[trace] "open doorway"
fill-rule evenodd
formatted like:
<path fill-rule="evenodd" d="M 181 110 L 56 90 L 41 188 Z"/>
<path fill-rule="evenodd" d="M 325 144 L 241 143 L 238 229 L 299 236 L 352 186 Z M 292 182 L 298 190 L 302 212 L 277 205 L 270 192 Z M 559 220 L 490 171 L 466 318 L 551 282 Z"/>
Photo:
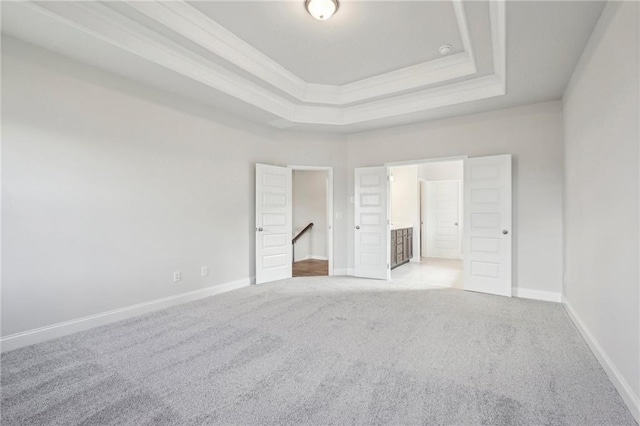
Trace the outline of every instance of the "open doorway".
<path fill-rule="evenodd" d="M 453 160 L 431 161 L 409 165 L 393 166 L 389 169 L 390 174 L 391 252 L 392 279 L 411 280 L 418 280 L 434 286 L 458 288 L 463 288 L 462 236 L 463 232 L 463 178 L 464 164 L 462 159 Z"/>
<path fill-rule="evenodd" d="M 324 232 L 324 237 L 316 237 L 321 241 L 325 241 L 324 248 L 326 259 L 321 259 L 327 262 L 327 274 L 333 276 L 333 167 L 303 166 L 291 166 L 287 167 L 256 163 L 255 220 L 255 258 L 256 284 L 261 284 L 293 277 L 294 245 L 293 238 L 312 221 L 307 223 L 302 227 L 294 225 L 293 214 L 294 207 L 293 184 L 293 171 L 320 171 L 324 173 L 324 191 L 318 192 L 299 191 L 296 199 L 300 200 L 300 194 L 304 194 L 322 197 L 323 192 L 326 207 L 324 218 L 316 228 Z M 305 223 L 305 218 L 298 213 L 298 223 Z M 314 255 L 312 250 L 309 257 Z"/>
<path fill-rule="evenodd" d="M 326 168 L 290 166 L 293 170 L 292 175 L 292 277 L 311 276 L 325 276 L 331 274 L 331 222 L 331 170 Z"/>
<path fill-rule="evenodd" d="M 463 179 L 459 186 L 464 202 L 460 209 L 464 220 L 456 226 L 463 240 L 463 290 L 506 296 L 512 296 L 512 237 L 511 233 L 512 211 L 512 158 L 510 154 L 470 158 L 466 156 L 388 163 L 383 166 L 358 167 L 354 169 L 354 275 L 358 277 L 388 280 L 395 280 L 406 274 L 405 279 L 417 279 L 423 284 L 455 286 L 457 282 L 449 280 L 446 284 L 433 279 L 433 273 L 421 277 L 435 261 L 444 261 L 442 258 L 416 257 L 420 251 L 421 229 L 421 214 L 416 206 L 420 204 L 419 177 L 422 164 L 461 160 L 463 164 Z M 408 210 L 398 209 L 397 204 L 403 192 L 409 199 L 411 206 Z M 392 214 L 392 204 L 396 204 L 396 212 L 409 212 L 407 223 Z M 400 176 L 409 177 L 406 181 L 409 188 L 401 186 Z M 457 259 L 445 259 L 455 263 Z"/>

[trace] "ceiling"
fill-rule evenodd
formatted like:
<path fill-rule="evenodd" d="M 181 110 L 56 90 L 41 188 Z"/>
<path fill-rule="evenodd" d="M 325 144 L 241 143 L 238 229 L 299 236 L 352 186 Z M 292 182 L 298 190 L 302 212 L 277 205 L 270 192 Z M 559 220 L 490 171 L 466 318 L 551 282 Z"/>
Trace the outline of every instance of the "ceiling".
<path fill-rule="evenodd" d="M 561 96 L 604 6 L 604 2 L 556 1 L 453 1 L 426 2 L 342 1 L 336 15 L 328 21 L 316 21 L 305 12 L 302 1 L 86 2 L 2 2 L 2 32 L 149 86 L 281 129 L 348 133 L 557 99 Z M 437 50 L 443 44 L 452 45 L 452 53 L 443 57 Z"/>
<path fill-rule="evenodd" d="M 302 2 L 190 2 L 190 4 L 258 50 L 307 82 L 325 84 L 340 85 L 440 58 L 439 47 L 446 44 L 451 45 L 455 54 L 464 51 L 453 5 L 450 1 L 437 2 L 346 2 L 342 4 L 338 13 L 326 22 L 314 21 L 307 13 Z"/>

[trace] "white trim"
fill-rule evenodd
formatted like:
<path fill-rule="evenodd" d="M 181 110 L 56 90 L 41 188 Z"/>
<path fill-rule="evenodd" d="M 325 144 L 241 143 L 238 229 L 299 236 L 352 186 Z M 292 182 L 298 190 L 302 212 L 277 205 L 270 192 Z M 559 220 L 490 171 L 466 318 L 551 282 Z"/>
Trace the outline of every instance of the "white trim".
<path fill-rule="evenodd" d="M 459 0 L 451 0 L 464 49 L 464 52 L 342 85 L 327 85 L 306 82 L 186 2 L 177 0 L 166 3 L 144 2 L 133 2 L 129 4 L 132 8 L 214 54 L 221 57 L 249 73 L 281 90 L 301 102 L 334 105 L 344 105 L 349 103 L 365 101 L 373 98 L 476 74 L 477 70 L 463 3 Z"/>
<path fill-rule="evenodd" d="M 495 75 L 489 75 L 433 88 L 415 92 L 404 95 L 400 95 L 389 98 L 337 109 L 342 113 L 342 117 L 336 118 L 337 124 L 346 125 L 412 113 L 457 104 L 504 95 L 504 85 L 501 79 Z M 304 116 L 314 107 L 302 105 L 296 109 L 296 116 L 298 122 L 315 123 Z M 328 108 L 317 107 L 319 112 Z"/>
<path fill-rule="evenodd" d="M 282 66 L 186 2 L 177 0 L 169 2 L 129 2 L 128 6 L 200 46 L 292 96 L 300 100 L 305 91 L 305 82 Z"/>
<path fill-rule="evenodd" d="M 414 165 L 420 165 L 428 163 L 444 162 L 455 161 L 463 161 L 468 159 L 470 157 L 467 155 L 458 155 L 460 156 L 441 157 L 425 159 L 413 160 L 402 161 L 396 162 L 389 162 L 383 164 L 391 167 L 399 166 Z"/>
<path fill-rule="evenodd" d="M 461 161 L 464 169 L 465 163 L 469 157 L 468 153 L 462 155 L 430 158 L 414 160 L 409 160 L 394 162 L 389 162 L 383 164 L 386 166 L 391 167 L 415 165 L 417 166 L 425 164 L 457 161 Z M 419 251 L 416 262 L 421 262 L 423 255 L 423 245 L 424 243 L 422 223 L 419 225 L 418 239 L 419 237 Z M 418 205 L 420 213 L 420 222 L 422 222 L 422 202 L 423 192 L 422 182 L 427 182 L 426 180 L 418 178 L 419 192 L 419 201 Z M 464 205 L 463 201 L 464 179 L 460 180 L 459 179 L 461 192 L 460 194 L 460 213 L 461 219 L 464 219 Z M 466 232 L 466 228 L 462 225 L 462 231 L 460 234 L 460 258 L 458 259 L 464 260 L 464 251 L 463 247 L 464 243 L 464 233 Z M 463 220 L 458 223 L 463 224 Z M 417 256 L 414 252 L 414 258 Z M 463 279 L 463 286 L 464 284 L 464 277 Z"/>
<path fill-rule="evenodd" d="M 513 296 L 521 298 L 552 302 L 561 303 L 561 292 L 556 292 L 544 291 L 528 289 L 518 288 L 513 288 Z"/>
<path fill-rule="evenodd" d="M 318 257 L 308 257 L 311 258 L 321 260 L 328 260 L 328 276 L 336 275 L 334 268 L 334 191 L 333 166 L 318 166 L 296 165 L 288 165 L 287 167 L 293 170 L 310 171 L 326 171 L 328 176 L 328 190 L 326 195 L 327 199 L 326 236 L 327 234 L 327 257 L 322 259 Z"/>
<path fill-rule="evenodd" d="M 217 285 L 176 295 L 149 301 L 113 310 L 79 318 L 10 335 L 0 338 L 0 347 L 2 352 L 11 350 L 86 330 L 162 309 L 219 294 L 246 287 L 254 283 L 253 277 Z"/>
<path fill-rule="evenodd" d="M 334 167 L 330 166 L 319 166 L 297 165 L 287 165 L 287 167 L 293 169 L 293 170 L 310 171 L 332 171 Z"/>
<path fill-rule="evenodd" d="M 502 81 L 502 89 L 506 94 L 506 11 L 505 0 L 494 0 L 489 3 L 490 21 L 493 57 L 494 63 L 494 74 Z"/>
<path fill-rule="evenodd" d="M 504 95 L 506 91 L 505 82 L 505 23 L 506 17 L 504 0 L 490 2 L 490 20 L 495 73 L 402 95 L 409 89 L 416 89 L 441 79 L 456 78 L 470 74 L 473 59 L 468 38 L 464 35 L 465 21 L 463 3 L 458 0 L 454 0 L 454 7 L 467 51 L 459 54 L 341 86 L 321 85 L 306 83 L 189 5 L 183 2 L 155 3 L 129 3 L 138 11 L 149 15 L 160 24 L 179 27 L 178 32 L 195 39 L 221 57 L 231 60 L 243 69 L 269 83 L 268 88 L 242 76 L 147 28 L 104 4 L 81 2 L 67 2 L 61 7 L 51 8 L 45 3 L 21 2 L 19 7 L 25 7 L 28 12 L 40 14 L 126 51 L 277 116 L 268 123 L 278 128 L 288 128 L 288 123 L 344 126 L 413 113 Z M 359 104 L 348 104 L 357 100 L 366 102 Z"/>
<path fill-rule="evenodd" d="M 350 271 L 346 268 L 335 268 L 334 271 L 334 275 L 341 276 L 350 275 L 349 272 Z"/>
<path fill-rule="evenodd" d="M 317 260 L 328 261 L 329 259 L 329 258 L 325 256 L 320 256 L 312 255 L 308 257 L 310 258 L 308 259 Z"/>
<path fill-rule="evenodd" d="M 640 398 L 633 391 L 630 385 L 616 367 L 612 360 L 598 342 L 572 307 L 569 301 L 563 296 L 562 301 L 568 315 L 603 368 L 637 422 L 640 423 Z"/>
<path fill-rule="evenodd" d="M 473 67 L 473 74 L 477 73 L 477 67 L 473 50 L 473 46 L 471 40 L 468 23 L 467 24 L 466 14 L 464 9 L 464 5 L 462 0 L 452 0 L 452 4 L 456 18 L 459 30 L 463 44 L 464 50 L 469 56 L 469 61 Z"/>
<path fill-rule="evenodd" d="M 312 103 L 321 103 L 339 105 L 365 101 L 378 97 L 418 88 L 476 74 L 476 67 L 468 53 L 463 52 L 457 54 L 401 69 L 340 86 L 334 86 L 311 84 L 307 84 L 307 94 L 301 101 Z"/>
<path fill-rule="evenodd" d="M 328 261 L 328 257 L 324 256 L 308 255 L 304 257 L 295 261 L 294 263 L 307 260 L 317 260 Z M 329 274 L 332 275 L 334 274 Z"/>
<path fill-rule="evenodd" d="M 70 9 L 53 10 L 47 9 L 47 2 L 35 4 L 27 1 L 18 4 L 48 17 L 156 64 L 267 111 L 283 118 L 291 118 L 296 107 L 293 103 L 253 82 L 215 63 L 195 54 L 182 46 L 148 31 L 144 32 L 129 20 L 118 14 L 105 5 L 95 2 L 66 2 L 63 7 Z"/>

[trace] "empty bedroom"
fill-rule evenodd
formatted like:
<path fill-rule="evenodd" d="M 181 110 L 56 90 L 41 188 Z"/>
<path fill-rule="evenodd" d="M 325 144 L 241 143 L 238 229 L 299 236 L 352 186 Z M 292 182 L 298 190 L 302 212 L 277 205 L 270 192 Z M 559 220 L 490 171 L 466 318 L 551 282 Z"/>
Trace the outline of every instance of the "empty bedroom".
<path fill-rule="evenodd" d="M 1 425 L 442 425 L 638 425 L 640 411 L 640 3 L 633 1 L 416 0 L 412 1 L 318 0 L 29 1 L 1 1 L 0 418 Z"/>

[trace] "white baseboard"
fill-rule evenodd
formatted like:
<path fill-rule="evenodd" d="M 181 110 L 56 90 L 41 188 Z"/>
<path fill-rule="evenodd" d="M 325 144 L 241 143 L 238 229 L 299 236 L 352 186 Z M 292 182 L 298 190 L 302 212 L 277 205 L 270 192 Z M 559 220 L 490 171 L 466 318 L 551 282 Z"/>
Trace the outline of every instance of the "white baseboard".
<path fill-rule="evenodd" d="M 328 257 L 324 256 L 308 255 L 304 257 L 296 260 L 295 262 L 313 259 L 314 260 L 319 260 L 328 261 Z"/>
<path fill-rule="evenodd" d="M 513 296 L 521 298 L 531 299 L 543 301 L 555 302 L 560 303 L 562 300 L 562 296 L 560 292 L 554 292 L 535 290 L 517 288 L 513 288 Z"/>
<path fill-rule="evenodd" d="M 222 284 L 150 301 L 80 318 L 5 336 L 0 339 L 0 350 L 3 352 L 38 343 L 89 329 L 165 308 L 175 305 L 184 303 L 223 293 L 248 286 L 254 282 L 253 277 Z"/>
<path fill-rule="evenodd" d="M 337 276 L 344 275 L 348 275 L 348 269 L 346 268 L 334 268 L 333 273 L 333 275 Z"/>
<path fill-rule="evenodd" d="M 571 306 L 569 301 L 563 297 L 563 304 L 568 315 L 585 340 L 592 352 L 603 368 L 637 422 L 640 424 L 640 398 L 633 391 L 631 387 L 616 367 L 610 358 Z"/>

